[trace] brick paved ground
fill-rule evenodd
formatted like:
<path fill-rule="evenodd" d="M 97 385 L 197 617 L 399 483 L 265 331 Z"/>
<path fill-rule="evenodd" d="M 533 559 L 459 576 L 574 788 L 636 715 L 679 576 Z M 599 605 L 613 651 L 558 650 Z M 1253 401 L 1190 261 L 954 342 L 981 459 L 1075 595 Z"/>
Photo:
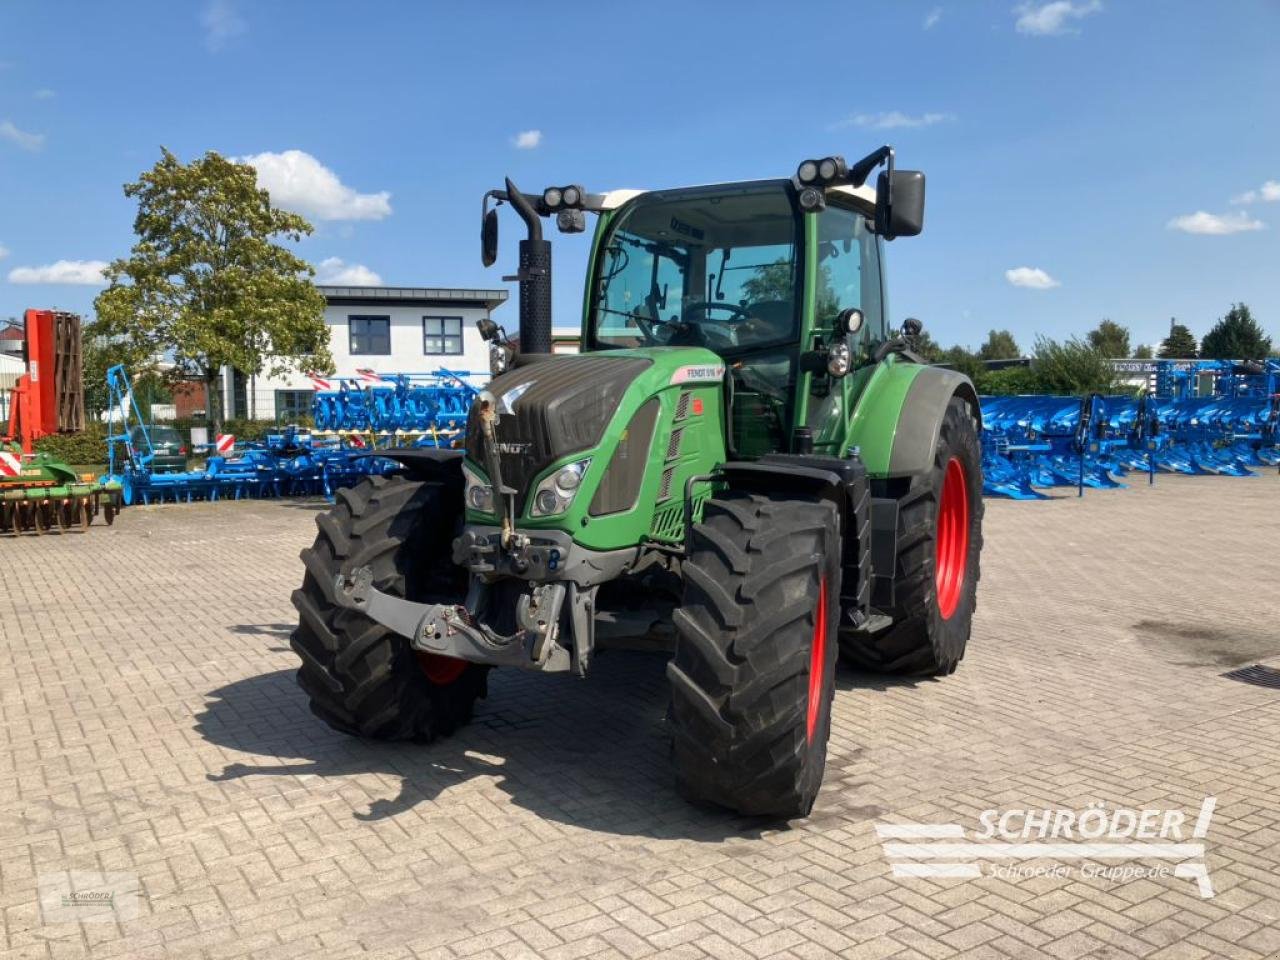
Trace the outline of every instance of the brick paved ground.
<path fill-rule="evenodd" d="M 109 532 L 0 542 L 0 723 L 0 893 L 6 957 L 452 957 L 1223 957 L 1262 957 L 1280 954 L 1280 691 L 1223 678 L 1233 667 L 1280 658 L 1280 478 L 1161 478 L 1156 487 L 1041 503 L 990 502 L 980 608 L 968 660 L 945 682 L 892 682 L 841 672 L 826 786 L 810 821 L 782 830 L 687 806 L 672 790 L 663 725 L 665 695 L 661 658 L 620 652 L 601 657 L 588 682 L 497 673 L 474 726 L 431 747 L 361 743 L 330 732 L 311 716 L 292 678 L 290 591 L 299 577 L 298 550 L 311 539 L 314 504 L 242 503 L 130 509 Z M 1190 880 L 1167 878 L 1117 884 L 1082 878 L 935 880 L 894 878 L 873 828 L 876 820 L 974 824 L 983 808 L 1113 805 L 1197 808 L 1207 792 L 1219 798 L 1207 852 L 1216 898 L 1201 900 Z M 36 904 L 37 877 L 70 869 L 137 875 L 139 918 L 117 924 L 49 922 Z"/>

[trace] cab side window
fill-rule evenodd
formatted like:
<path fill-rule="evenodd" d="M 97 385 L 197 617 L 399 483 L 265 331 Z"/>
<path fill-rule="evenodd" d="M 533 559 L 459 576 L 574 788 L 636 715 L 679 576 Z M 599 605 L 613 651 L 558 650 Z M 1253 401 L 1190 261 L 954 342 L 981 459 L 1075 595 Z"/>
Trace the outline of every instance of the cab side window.
<path fill-rule="evenodd" d="M 818 215 L 818 269 L 815 310 L 815 323 L 820 330 L 832 330 L 839 311 L 854 306 L 863 312 L 865 319 L 863 330 L 859 337 L 862 343 L 883 339 L 885 335 L 883 306 L 881 300 L 880 260 L 878 239 L 868 228 L 865 216 L 859 212 L 832 205 Z"/>

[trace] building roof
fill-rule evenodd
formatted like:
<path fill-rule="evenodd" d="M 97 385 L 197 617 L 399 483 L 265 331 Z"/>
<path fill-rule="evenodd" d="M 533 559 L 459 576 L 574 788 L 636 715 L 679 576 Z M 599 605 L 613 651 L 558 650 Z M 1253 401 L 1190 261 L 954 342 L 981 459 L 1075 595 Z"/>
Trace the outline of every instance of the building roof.
<path fill-rule="evenodd" d="M 437 305 L 442 304 L 468 306 L 479 306 L 492 310 L 507 300 L 509 295 L 505 289 L 434 288 L 418 287 L 349 286 L 316 285 L 329 304 L 340 304 Z"/>

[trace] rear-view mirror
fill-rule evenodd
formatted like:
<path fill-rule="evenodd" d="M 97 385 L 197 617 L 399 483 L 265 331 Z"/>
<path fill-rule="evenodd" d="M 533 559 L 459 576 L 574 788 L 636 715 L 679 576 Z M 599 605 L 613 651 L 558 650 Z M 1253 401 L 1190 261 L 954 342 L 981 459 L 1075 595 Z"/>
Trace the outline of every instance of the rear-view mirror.
<path fill-rule="evenodd" d="M 492 266 L 496 262 L 498 250 L 498 217 L 496 208 L 487 210 L 484 214 L 482 222 L 482 264 L 486 267 Z"/>
<path fill-rule="evenodd" d="M 887 171 L 881 171 L 877 181 L 877 195 L 875 215 L 876 233 L 890 240 L 900 236 L 915 236 L 921 233 L 923 228 L 925 193 L 925 176 L 922 171 L 896 170 L 892 174 L 892 181 Z"/>

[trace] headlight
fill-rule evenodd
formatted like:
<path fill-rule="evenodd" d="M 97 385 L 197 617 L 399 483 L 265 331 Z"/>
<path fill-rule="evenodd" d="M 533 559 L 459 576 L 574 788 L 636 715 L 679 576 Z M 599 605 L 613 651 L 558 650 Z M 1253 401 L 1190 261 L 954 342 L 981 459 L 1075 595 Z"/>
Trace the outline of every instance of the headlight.
<path fill-rule="evenodd" d="M 496 506 L 493 488 L 482 478 L 464 463 L 463 468 L 465 487 L 464 493 L 466 505 L 472 509 L 483 513 L 496 514 Z"/>
<path fill-rule="evenodd" d="M 535 517 L 557 515 L 563 513 L 568 509 L 581 485 L 581 480 L 591 462 L 589 458 L 565 466 L 539 483 L 533 495 L 531 515 Z"/>

